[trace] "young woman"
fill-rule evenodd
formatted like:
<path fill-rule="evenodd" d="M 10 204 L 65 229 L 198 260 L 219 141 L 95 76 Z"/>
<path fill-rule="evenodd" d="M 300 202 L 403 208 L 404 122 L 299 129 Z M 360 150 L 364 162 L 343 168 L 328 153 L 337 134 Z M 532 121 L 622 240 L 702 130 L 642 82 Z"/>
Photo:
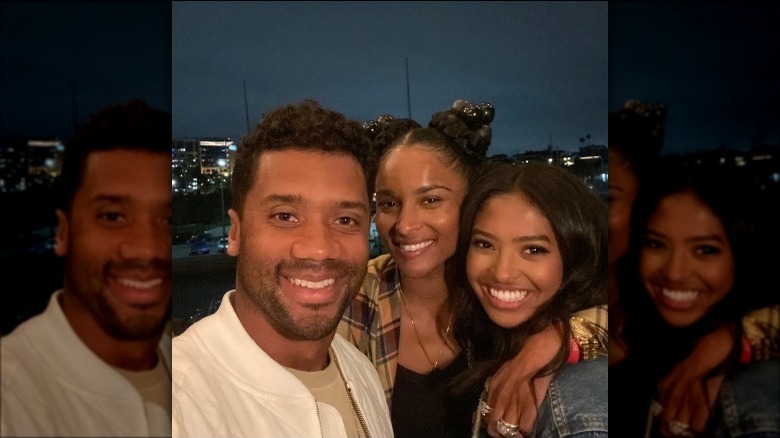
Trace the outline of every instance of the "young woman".
<path fill-rule="evenodd" d="M 606 287 L 607 230 L 605 205 L 566 169 L 544 163 L 502 164 L 489 165 L 472 186 L 463 204 L 460 225 L 461 233 L 452 266 L 453 301 L 456 317 L 453 329 L 457 340 L 464 348 L 469 366 L 461 381 L 461 388 L 480 387 L 504 363 L 510 360 L 523 348 L 529 337 L 551 325 L 558 328 L 567 338 L 571 330 L 570 319 L 573 313 L 597 296 L 604 296 Z M 503 436 L 607 436 L 607 362 L 604 358 L 592 362 L 562 369 L 548 389 L 542 386 L 535 393 L 539 415 L 531 430 L 499 418 L 496 429 Z M 555 356 L 537 375 L 545 380 L 563 364 L 570 350 L 568 344 L 562 344 Z M 479 405 L 481 414 L 492 409 L 483 399 Z M 474 437 L 479 435 L 478 421 L 474 428 Z"/>
<path fill-rule="evenodd" d="M 388 253 L 371 261 L 363 288 L 344 316 L 339 332 L 355 343 L 375 364 L 390 404 L 394 430 L 397 436 L 461 436 L 469 431 L 474 395 L 453 393 L 449 385 L 454 376 L 465 370 L 467 363 L 452 333 L 454 314 L 446 281 L 445 262 L 454 254 L 458 235 L 459 208 L 467 189 L 483 161 L 490 142 L 490 123 L 494 112 L 488 104 L 472 105 L 457 100 L 452 109 L 434 114 L 428 128 L 411 129 L 398 136 L 398 131 L 414 125 L 408 121 L 390 123 L 378 133 L 376 193 L 376 226 Z M 521 412 L 531 392 L 518 383 L 525 381 L 550 359 L 561 341 L 556 330 L 550 327 L 531 338 L 527 349 L 516 356 L 516 366 L 506 368 L 495 380 L 508 383 L 503 387 L 511 389 L 502 395 L 508 421 L 516 422 L 523 418 L 533 418 L 536 412 Z"/>
<path fill-rule="evenodd" d="M 775 437 L 778 432 L 778 362 L 774 360 L 745 367 L 739 364 L 750 360 L 740 356 L 740 343 L 714 371 L 704 373 L 701 383 L 688 387 L 664 388 L 663 378 L 682 364 L 693 350 L 701 348 L 703 340 L 714 330 L 721 327 L 731 328 L 735 339 L 742 339 L 742 318 L 750 310 L 777 303 L 776 293 L 768 296 L 759 292 L 768 284 L 766 273 L 777 266 L 777 257 L 768 257 L 762 248 L 778 241 L 769 234 L 769 223 L 762 224 L 754 209 L 762 204 L 750 195 L 756 191 L 738 184 L 737 177 L 719 169 L 715 172 L 666 164 L 655 180 L 644 181 L 634 208 L 630 245 L 618 271 L 621 307 L 625 314 L 625 327 L 614 346 L 623 349 L 623 361 L 610 369 L 610 382 L 615 389 L 612 395 L 615 432 L 622 436 L 639 436 L 644 431 L 646 436 L 695 436 L 731 436 L 736 433 L 765 433 Z M 688 408 L 704 404 L 704 411 Z M 768 326 L 767 331 L 777 333 L 777 327 Z"/>

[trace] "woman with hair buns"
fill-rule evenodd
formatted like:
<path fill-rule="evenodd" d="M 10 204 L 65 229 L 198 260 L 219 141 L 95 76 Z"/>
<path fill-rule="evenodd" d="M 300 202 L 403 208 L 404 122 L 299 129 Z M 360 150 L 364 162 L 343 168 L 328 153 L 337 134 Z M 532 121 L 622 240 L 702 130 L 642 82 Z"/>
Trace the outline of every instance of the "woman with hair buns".
<path fill-rule="evenodd" d="M 458 99 L 450 109 L 434 114 L 427 129 L 408 119 L 397 120 L 387 115 L 364 125 L 373 137 L 376 163 L 375 223 L 388 253 L 371 260 L 363 287 L 343 317 L 338 331 L 366 354 L 376 367 L 385 390 L 395 434 L 401 437 L 437 437 L 466 436 L 470 432 L 475 403 L 483 389 L 480 384 L 470 391 L 455 393 L 452 389 L 453 378 L 467 368 L 467 361 L 452 333 L 453 311 L 444 263 L 456 252 L 460 204 L 484 160 L 491 140 L 490 124 L 494 115 L 493 106 L 485 103 L 475 105 Z M 558 329 L 551 326 L 531 337 L 523 350 L 491 379 L 490 402 L 495 409 L 491 414 L 490 433 L 496 437 L 495 423 L 500 417 L 511 423 L 533 423 L 537 411 L 528 382 L 554 357 L 562 342 Z M 606 315 L 597 312 L 603 319 L 601 325 L 585 323 L 583 332 L 604 332 Z M 593 347 L 586 355 L 606 350 Z M 590 337 L 591 345 L 603 346 Z"/>

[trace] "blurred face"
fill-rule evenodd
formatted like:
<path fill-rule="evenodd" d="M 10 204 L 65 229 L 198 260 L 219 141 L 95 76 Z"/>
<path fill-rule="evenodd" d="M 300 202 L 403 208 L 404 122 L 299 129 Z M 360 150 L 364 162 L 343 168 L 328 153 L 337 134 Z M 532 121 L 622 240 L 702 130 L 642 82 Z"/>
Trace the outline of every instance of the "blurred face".
<path fill-rule="evenodd" d="M 247 195 L 242 216 L 230 209 L 231 225 L 228 253 L 237 257 L 237 293 L 246 295 L 259 313 L 280 335 L 292 340 L 319 340 L 333 333 L 345 309 L 359 289 L 366 271 L 368 256 L 369 209 L 363 170 L 357 160 L 347 155 L 336 155 L 288 149 L 261 154 L 254 184 Z"/>
<path fill-rule="evenodd" d="M 396 262 L 403 275 L 413 278 L 419 278 L 443 271 L 444 262 L 455 253 L 457 239 L 460 204 L 465 194 L 466 184 L 463 177 L 453 168 L 445 163 L 439 153 L 419 146 L 402 146 L 391 151 L 380 164 L 376 187 L 376 227 L 383 241 Z"/>
<path fill-rule="evenodd" d="M 555 295 L 562 284 L 563 262 L 553 230 L 548 220 L 520 193 L 498 195 L 488 200 L 474 222 L 466 262 L 467 276 L 472 289 L 492 321 L 503 328 L 513 328 L 527 321 L 537 309 Z"/>
<path fill-rule="evenodd" d="M 91 153 L 86 160 L 82 185 L 74 195 L 70 215 L 58 210 L 59 226 L 55 251 L 59 256 L 66 256 L 65 291 L 77 298 L 76 304 L 87 310 L 89 315 L 110 335 L 118 339 L 135 340 L 150 339 L 160 334 L 169 316 L 171 293 L 171 193 L 170 185 L 171 167 L 170 155 L 121 149 Z"/>
<path fill-rule="evenodd" d="M 723 299 L 734 284 L 734 263 L 731 248 L 725 231 L 718 217 L 692 193 L 687 192 L 668 196 L 661 200 L 648 222 L 640 258 L 640 276 L 646 289 L 664 320 L 671 325 L 679 327 L 689 326 L 703 317 L 711 307 Z"/>
<path fill-rule="evenodd" d="M 638 190 L 638 179 L 621 153 L 611 148 L 608 153 L 609 178 L 608 189 L 608 225 L 609 229 L 608 248 L 608 264 L 613 264 L 624 255 L 628 248 L 630 232 L 631 209 Z"/>

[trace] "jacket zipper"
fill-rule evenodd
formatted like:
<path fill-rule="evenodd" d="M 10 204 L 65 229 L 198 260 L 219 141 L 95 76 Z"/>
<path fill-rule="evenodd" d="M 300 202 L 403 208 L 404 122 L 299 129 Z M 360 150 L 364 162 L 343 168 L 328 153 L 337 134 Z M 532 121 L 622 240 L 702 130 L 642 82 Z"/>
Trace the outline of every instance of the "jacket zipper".
<path fill-rule="evenodd" d="M 342 379 L 344 382 L 353 408 L 357 414 L 362 428 L 366 438 L 371 438 L 365 419 L 357 403 L 353 392 L 353 388 L 351 382 L 347 379 L 343 372 L 342 368 L 334 352 L 332 356 L 336 362 L 336 364 Z"/>
<path fill-rule="evenodd" d="M 353 389 L 350 381 L 345 380 L 345 382 L 351 402 L 357 414 L 362 427 L 366 438 L 372 438 L 369 432 L 363 415 L 354 397 L 353 393 Z"/>

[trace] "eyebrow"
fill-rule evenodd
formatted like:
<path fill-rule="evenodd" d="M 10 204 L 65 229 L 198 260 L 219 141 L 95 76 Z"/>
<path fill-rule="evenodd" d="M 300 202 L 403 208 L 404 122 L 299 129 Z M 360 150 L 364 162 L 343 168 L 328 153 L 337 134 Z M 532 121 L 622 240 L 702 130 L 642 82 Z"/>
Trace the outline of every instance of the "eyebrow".
<path fill-rule="evenodd" d="M 690 237 L 683 240 L 686 242 L 693 243 L 709 241 L 715 241 L 720 243 L 725 244 L 725 239 L 721 235 L 715 234 L 711 234 L 709 235 L 703 235 Z M 663 233 L 657 231 L 650 228 L 647 229 L 647 234 L 655 235 L 655 236 L 667 239 L 669 239 L 669 237 Z"/>
<path fill-rule="evenodd" d="M 294 204 L 300 205 L 307 203 L 302 195 L 282 194 L 270 194 L 261 200 L 261 204 L 270 204 L 275 203 Z M 368 212 L 368 207 L 366 203 L 362 201 L 352 200 L 341 200 L 334 203 L 336 208 L 341 209 L 360 210 L 364 212 Z"/>
<path fill-rule="evenodd" d="M 130 203 L 130 197 L 125 195 L 102 194 L 98 194 L 94 196 L 89 202 L 90 204 L 107 203 L 112 203 L 116 204 L 125 203 Z"/>
<path fill-rule="evenodd" d="M 260 204 L 279 203 L 296 204 L 300 204 L 304 203 L 303 197 L 299 195 L 281 194 L 270 194 L 261 200 Z"/>
<path fill-rule="evenodd" d="M 446 186 L 440 185 L 425 185 L 414 190 L 414 194 L 421 194 L 438 189 L 442 189 L 454 193 L 453 190 Z M 379 195 L 393 196 L 392 190 L 379 190 L 375 193 Z"/>
<path fill-rule="evenodd" d="M 512 241 L 514 243 L 519 243 L 539 241 L 544 241 L 551 244 L 552 242 L 547 235 L 527 235 L 513 238 Z M 483 230 L 477 228 L 473 228 L 472 235 L 482 235 L 491 239 L 495 240 L 499 240 L 497 237 Z"/>

